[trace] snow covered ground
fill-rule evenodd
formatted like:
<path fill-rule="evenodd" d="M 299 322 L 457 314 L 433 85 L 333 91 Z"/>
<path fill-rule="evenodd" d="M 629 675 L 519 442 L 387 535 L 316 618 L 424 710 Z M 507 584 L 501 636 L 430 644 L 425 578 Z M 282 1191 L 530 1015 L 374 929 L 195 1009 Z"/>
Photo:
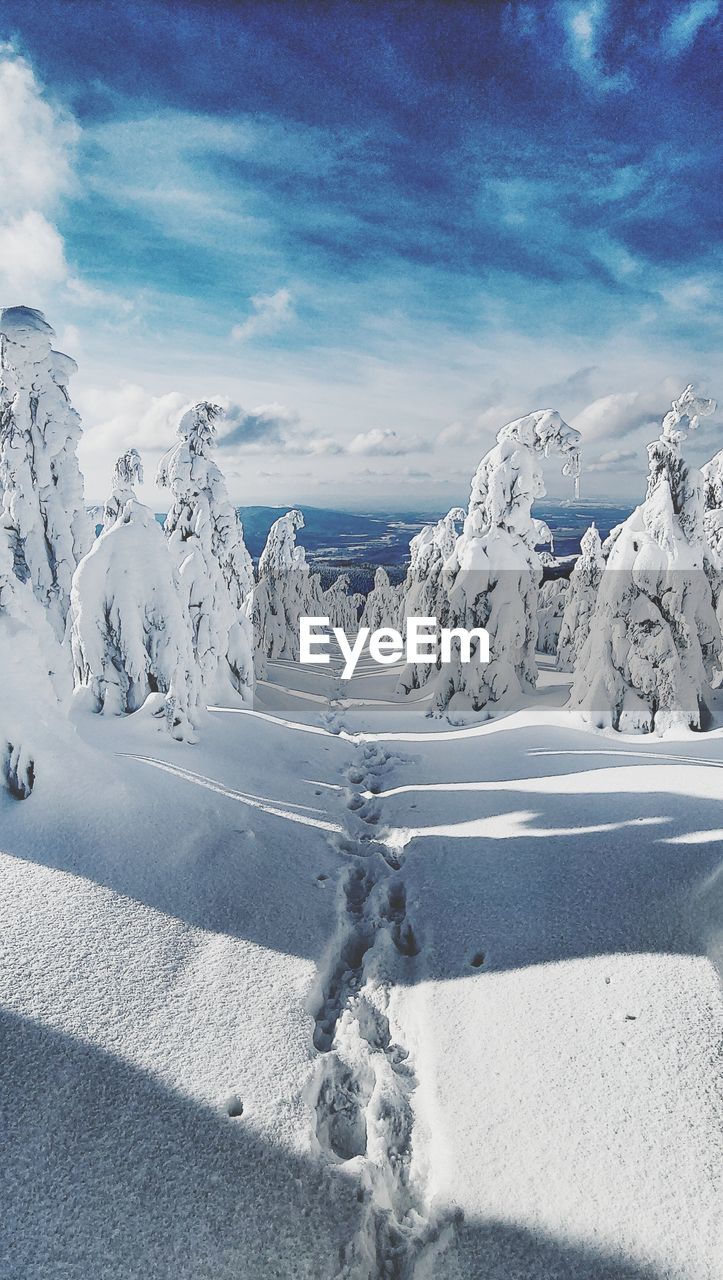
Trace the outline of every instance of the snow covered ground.
<path fill-rule="evenodd" d="M 392 694 L 399 671 L 361 664 L 352 683 L 290 662 L 272 662 L 252 710 L 216 708 L 203 717 L 197 746 L 175 742 L 145 713 L 118 720 L 83 713 L 50 744 L 32 796 L 22 803 L 0 792 L 0 1072 L 0 1276 L 5 1280 L 330 1278 L 424 1280 L 713 1280 L 722 1276 L 719 1234 L 721 1194 L 720 987 L 714 963 L 722 910 L 723 729 L 662 741 L 590 732 L 565 709 L 568 681 L 547 663 L 536 698 L 497 720 L 460 727 L 424 717 L 426 694 L 402 707 Z"/>

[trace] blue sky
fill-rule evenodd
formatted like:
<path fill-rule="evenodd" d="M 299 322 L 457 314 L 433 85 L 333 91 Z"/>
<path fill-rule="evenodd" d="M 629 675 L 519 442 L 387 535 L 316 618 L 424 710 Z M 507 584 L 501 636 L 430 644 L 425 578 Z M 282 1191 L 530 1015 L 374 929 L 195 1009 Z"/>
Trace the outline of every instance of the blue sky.
<path fill-rule="evenodd" d="M 81 368 L 71 391 L 88 427 L 82 453 L 90 497 L 101 497 L 114 454 L 131 442 L 142 448 L 150 475 L 179 409 L 189 398 L 219 397 L 229 408 L 220 457 L 237 500 L 434 509 L 466 498 L 471 471 L 505 420 L 549 403 L 584 431 L 587 495 L 636 497 L 642 493 L 646 443 L 672 394 L 690 379 L 714 395 L 721 335 L 716 235 L 720 216 L 720 21 L 717 0 L 471 4 L 185 4 L 3 1 L 0 107 L 8 119 L 6 157 L 0 161 L 0 284 L 3 302 L 41 306 Z M 701 460 L 723 445 L 720 416 L 708 422 L 691 449 Z M 549 492 L 567 493 L 551 464 Z"/>

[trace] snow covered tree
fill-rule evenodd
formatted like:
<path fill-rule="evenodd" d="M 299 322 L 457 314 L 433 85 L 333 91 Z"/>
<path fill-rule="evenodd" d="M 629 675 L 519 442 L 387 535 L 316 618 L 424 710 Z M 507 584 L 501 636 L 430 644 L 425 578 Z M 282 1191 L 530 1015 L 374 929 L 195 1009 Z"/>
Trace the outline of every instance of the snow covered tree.
<path fill-rule="evenodd" d="M 564 609 L 557 646 L 558 668 L 563 671 L 573 671 L 577 660 L 588 637 L 591 618 L 594 611 L 599 587 L 604 567 L 604 557 L 599 533 L 593 521 L 581 538 L 580 554 L 570 574 L 569 589 L 564 602 Z"/>
<path fill-rule="evenodd" d="M 258 582 L 253 594 L 252 614 L 258 665 L 268 658 L 288 658 L 297 661 L 300 653 L 299 620 L 301 616 L 319 616 L 324 614 L 323 596 L 318 575 L 312 575 L 303 548 L 296 543 L 296 532 L 304 526 L 304 517 L 298 509 L 292 509 L 273 523 L 259 561 Z"/>
<path fill-rule="evenodd" d="M 703 475 L 686 464 L 681 448 L 686 436 L 714 408 L 713 402 L 699 399 L 689 385 L 665 416 L 660 437 L 648 447 L 649 470 L 646 500 L 613 532 L 588 636 L 576 666 L 570 702 L 595 724 L 628 732 L 665 732 L 678 727 L 701 728 L 701 717 L 720 650 L 721 639 L 705 565 L 710 552 L 704 537 Z"/>
<path fill-rule="evenodd" d="M 34 595 L 30 583 L 21 581 L 14 570 L 15 529 L 0 520 L 0 671 L 2 675 L 2 692 L 0 696 L 0 777 L 15 798 L 27 798 L 33 790 L 41 754 L 52 752 L 52 728 L 59 718 L 59 704 L 52 677 L 62 661 L 60 646 L 46 612 Z"/>
<path fill-rule="evenodd" d="M 569 581 L 563 577 L 548 580 L 540 586 L 538 596 L 538 633 L 537 648 L 539 652 L 546 654 L 556 654 L 558 642 L 567 596 L 569 592 Z"/>
<path fill-rule="evenodd" d="M 400 619 L 402 633 L 405 637 L 407 619 L 414 617 L 432 617 L 442 623 L 447 613 L 447 597 L 442 575 L 444 566 L 453 551 L 458 534 L 458 525 L 466 518 L 463 508 L 454 507 L 435 524 L 426 525 L 410 541 L 410 562 L 403 586 Z M 424 685 L 435 667 L 434 660 L 426 663 L 407 663 L 398 680 L 397 691 L 407 693 Z"/>
<path fill-rule="evenodd" d="M 209 402 L 200 402 L 180 415 L 177 442 L 163 458 L 158 469 L 157 483 L 170 490 L 172 503 L 163 526 L 179 572 L 185 607 L 191 621 L 194 653 L 204 687 L 216 690 L 219 698 L 228 692 L 229 685 L 244 697 L 254 689 L 253 651 L 249 598 L 254 586 L 252 562 L 244 542 L 242 524 L 228 496 L 224 477 L 211 455 L 215 442 L 217 422 L 222 410 Z"/>
<path fill-rule="evenodd" d="M 439 616 L 442 568 L 452 552 L 459 532 L 458 527 L 465 518 L 465 512 L 461 507 L 454 507 L 435 524 L 426 525 L 410 541 L 410 562 L 402 589 L 402 629 L 407 617 L 430 616 Z"/>
<path fill-rule="evenodd" d="M 164 534 L 150 509 L 138 502 L 130 486 L 131 474 L 141 475 L 140 460 L 137 453 L 129 469 L 126 454 L 116 464 L 113 493 L 105 511 L 111 512 L 120 493 L 126 497 L 123 505 L 79 564 L 72 581 L 71 641 L 77 687 L 90 689 L 94 710 L 116 715 L 136 712 L 150 695 L 160 695 L 158 713 L 163 713 L 169 731 L 178 739 L 192 738 L 194 712 L 198 702 L 198 675 L 193 652 L 189 619 L 185 613 L 175 565 Z"/>
<path fill-rule="evenodd" d="M 704 526 L 707 539 L 713 551 L 723 560 L 723 450 L 720 450 L 702 469 L 704 484 Z"/>
<path fill-rule="evenodd" d="M 398 627 L 401 603 L 401 583 L 398 588 L 391 584 L 387 571 L 380 567 L 375 570 L 374 586 L 366 599 L 360 621 L 360 626 L 368 627 L 372 633 L 380 628 Z"/>
<path fill-rule="evenodd" d="M 136 500 L 134 484 L 143 482 L 143 469 L 140 454 L 135 448 L 129 448 L 125 453 L 119 456 L 114 467 L 112 489 L 103 509 L 103 525 L 106 530 L 118 520 L 129 500 Z"/>
<path fill-rule="evenodd" d="M 340 574 L 330 586 L 322 594 L 322 614 L 329 617 L 331 626 L 342 628 L 348 636 L 355 634 L 359 626 L 359 606 L 364 603 L 364 597 L 357 593 L 350 595 L 348 590 L 350 579 L 348 574 Z"/>
<path fill-rule="evenodd" d="M 76 454 L 81 431 L 80 419 L 70 403 L 67 386 L 76 365 L 72 359 L 51 349 L 54 332 L 40 312 L 23 306 L 3 310 L 0 319 L 0 487 L 3 491 L 4 524 L 10 529 L 16 575 L 30 582 L 36 597 L 47 610 L 57 636 L 63 637 L 69 607 L 71 579 L 76 566 L 92 540 L 92 527 L 84 507 L 83 484 Z"/>
<path fill-rule="evenodd" d="M 470 662 L 462 662 L 458 651 L 450 663 L 436 664 L 429 672 L 434 684 L 433 714 L 453 713 L 457 708 L 479 710 L 536 684 L 537 594 L 542 575 L 540 558 L 535 548 L 546 535 L 541 524 L 530 515 L 533 502 L 545 494 L 541 460 L 555 452 L 564 458 L 563 474 L 579 476 L 579 433 L 567 425 L 556 410 L 544 409 L 529 414 L 502 427 L 495 445 L 483 458 L 474 477 L 468 511 L 461 534 L 445 564 L 441 578 L 441 602 L 436 615 L 446 628 L 485 628 L 489 634 L 491 662 L 479 663 L 475 644 Z"/>

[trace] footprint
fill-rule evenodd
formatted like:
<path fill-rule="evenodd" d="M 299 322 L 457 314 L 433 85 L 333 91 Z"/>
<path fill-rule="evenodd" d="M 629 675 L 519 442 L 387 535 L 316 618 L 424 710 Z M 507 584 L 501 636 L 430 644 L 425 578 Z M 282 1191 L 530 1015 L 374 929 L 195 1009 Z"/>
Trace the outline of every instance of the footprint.
<path fill-rule="evenodd" d="M 367 1129 L 365 1109 L 371 1096 L 374 1080 L 371 1069 L 356 1072 L 335 1053 L 328 1055 L 323 1062 L 321 1083 L 316 1103 L 316 1133 L 321 1145 L 344 1161 L 366 1154 L 367 1148 Z"/>

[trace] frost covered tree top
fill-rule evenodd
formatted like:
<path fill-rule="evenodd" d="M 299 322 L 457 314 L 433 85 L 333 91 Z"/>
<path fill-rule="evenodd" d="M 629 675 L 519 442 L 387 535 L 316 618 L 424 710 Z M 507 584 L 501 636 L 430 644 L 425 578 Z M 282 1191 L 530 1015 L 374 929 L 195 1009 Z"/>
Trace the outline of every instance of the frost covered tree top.
<path fill-rule="evenodd" d="M 302 512 L 297 509 L 292 509 L 273 523 L 269 532 L 259 563 L 259 578 L 274 577 L 285 574 L 305 563 L 305 550 L 296 544 L 296 532 L 305 526 Z"/>
<path fill-rule="evenodd" d="M 716 401 L 697 396 L 693 384 L 688 384 L 679 397 L 673 401 L 670 409 L 663 420 L 662 429 L 662 436 L 680 441 L 686 438 L 687 432 L 698 428 L 700 418 L 709 416 L 716 410 Z M 687 429 L 682 427 L 683 422 L 687 422 Z"/>
<path fill-rule="evenodd" d="M 575 476 L 576 486 L 580 471 L 580 433 L 568 425 L 555 409 L 536 410 L 503 426 L 497 436 L 497 442 L 481 461 L 473 480 L 469 508 L 470 515 L 475 510 L 480 513 L 480 528 L 504 528 L 529 540 L 533 535 L 531 520 L 531 506 L 535 499 L 544 495 L 545 491 L 539 458 L 558 452 L 564 459 L 563 474 Z"/>
<path fill-rule="evenodd" d="M 583 535 L 580 542 L 581 556 L 584 561 L 588 561 L 602 567 L 604 563 L 604 559 L 602 551 L 602 546 L 599 531 L 593 521 Z"/>
<path fill-rule="evenodd" d="M 112 482 L 112 491 L 105 505 L 103 513 L 103 524 L 107 530 L 119 517 L 128 501 L 135 500 L 134 484 L 143 482 L 143 467 L 140 454 L 135 448 L 130 448 L 117 459 L 114 468 Z"/>

